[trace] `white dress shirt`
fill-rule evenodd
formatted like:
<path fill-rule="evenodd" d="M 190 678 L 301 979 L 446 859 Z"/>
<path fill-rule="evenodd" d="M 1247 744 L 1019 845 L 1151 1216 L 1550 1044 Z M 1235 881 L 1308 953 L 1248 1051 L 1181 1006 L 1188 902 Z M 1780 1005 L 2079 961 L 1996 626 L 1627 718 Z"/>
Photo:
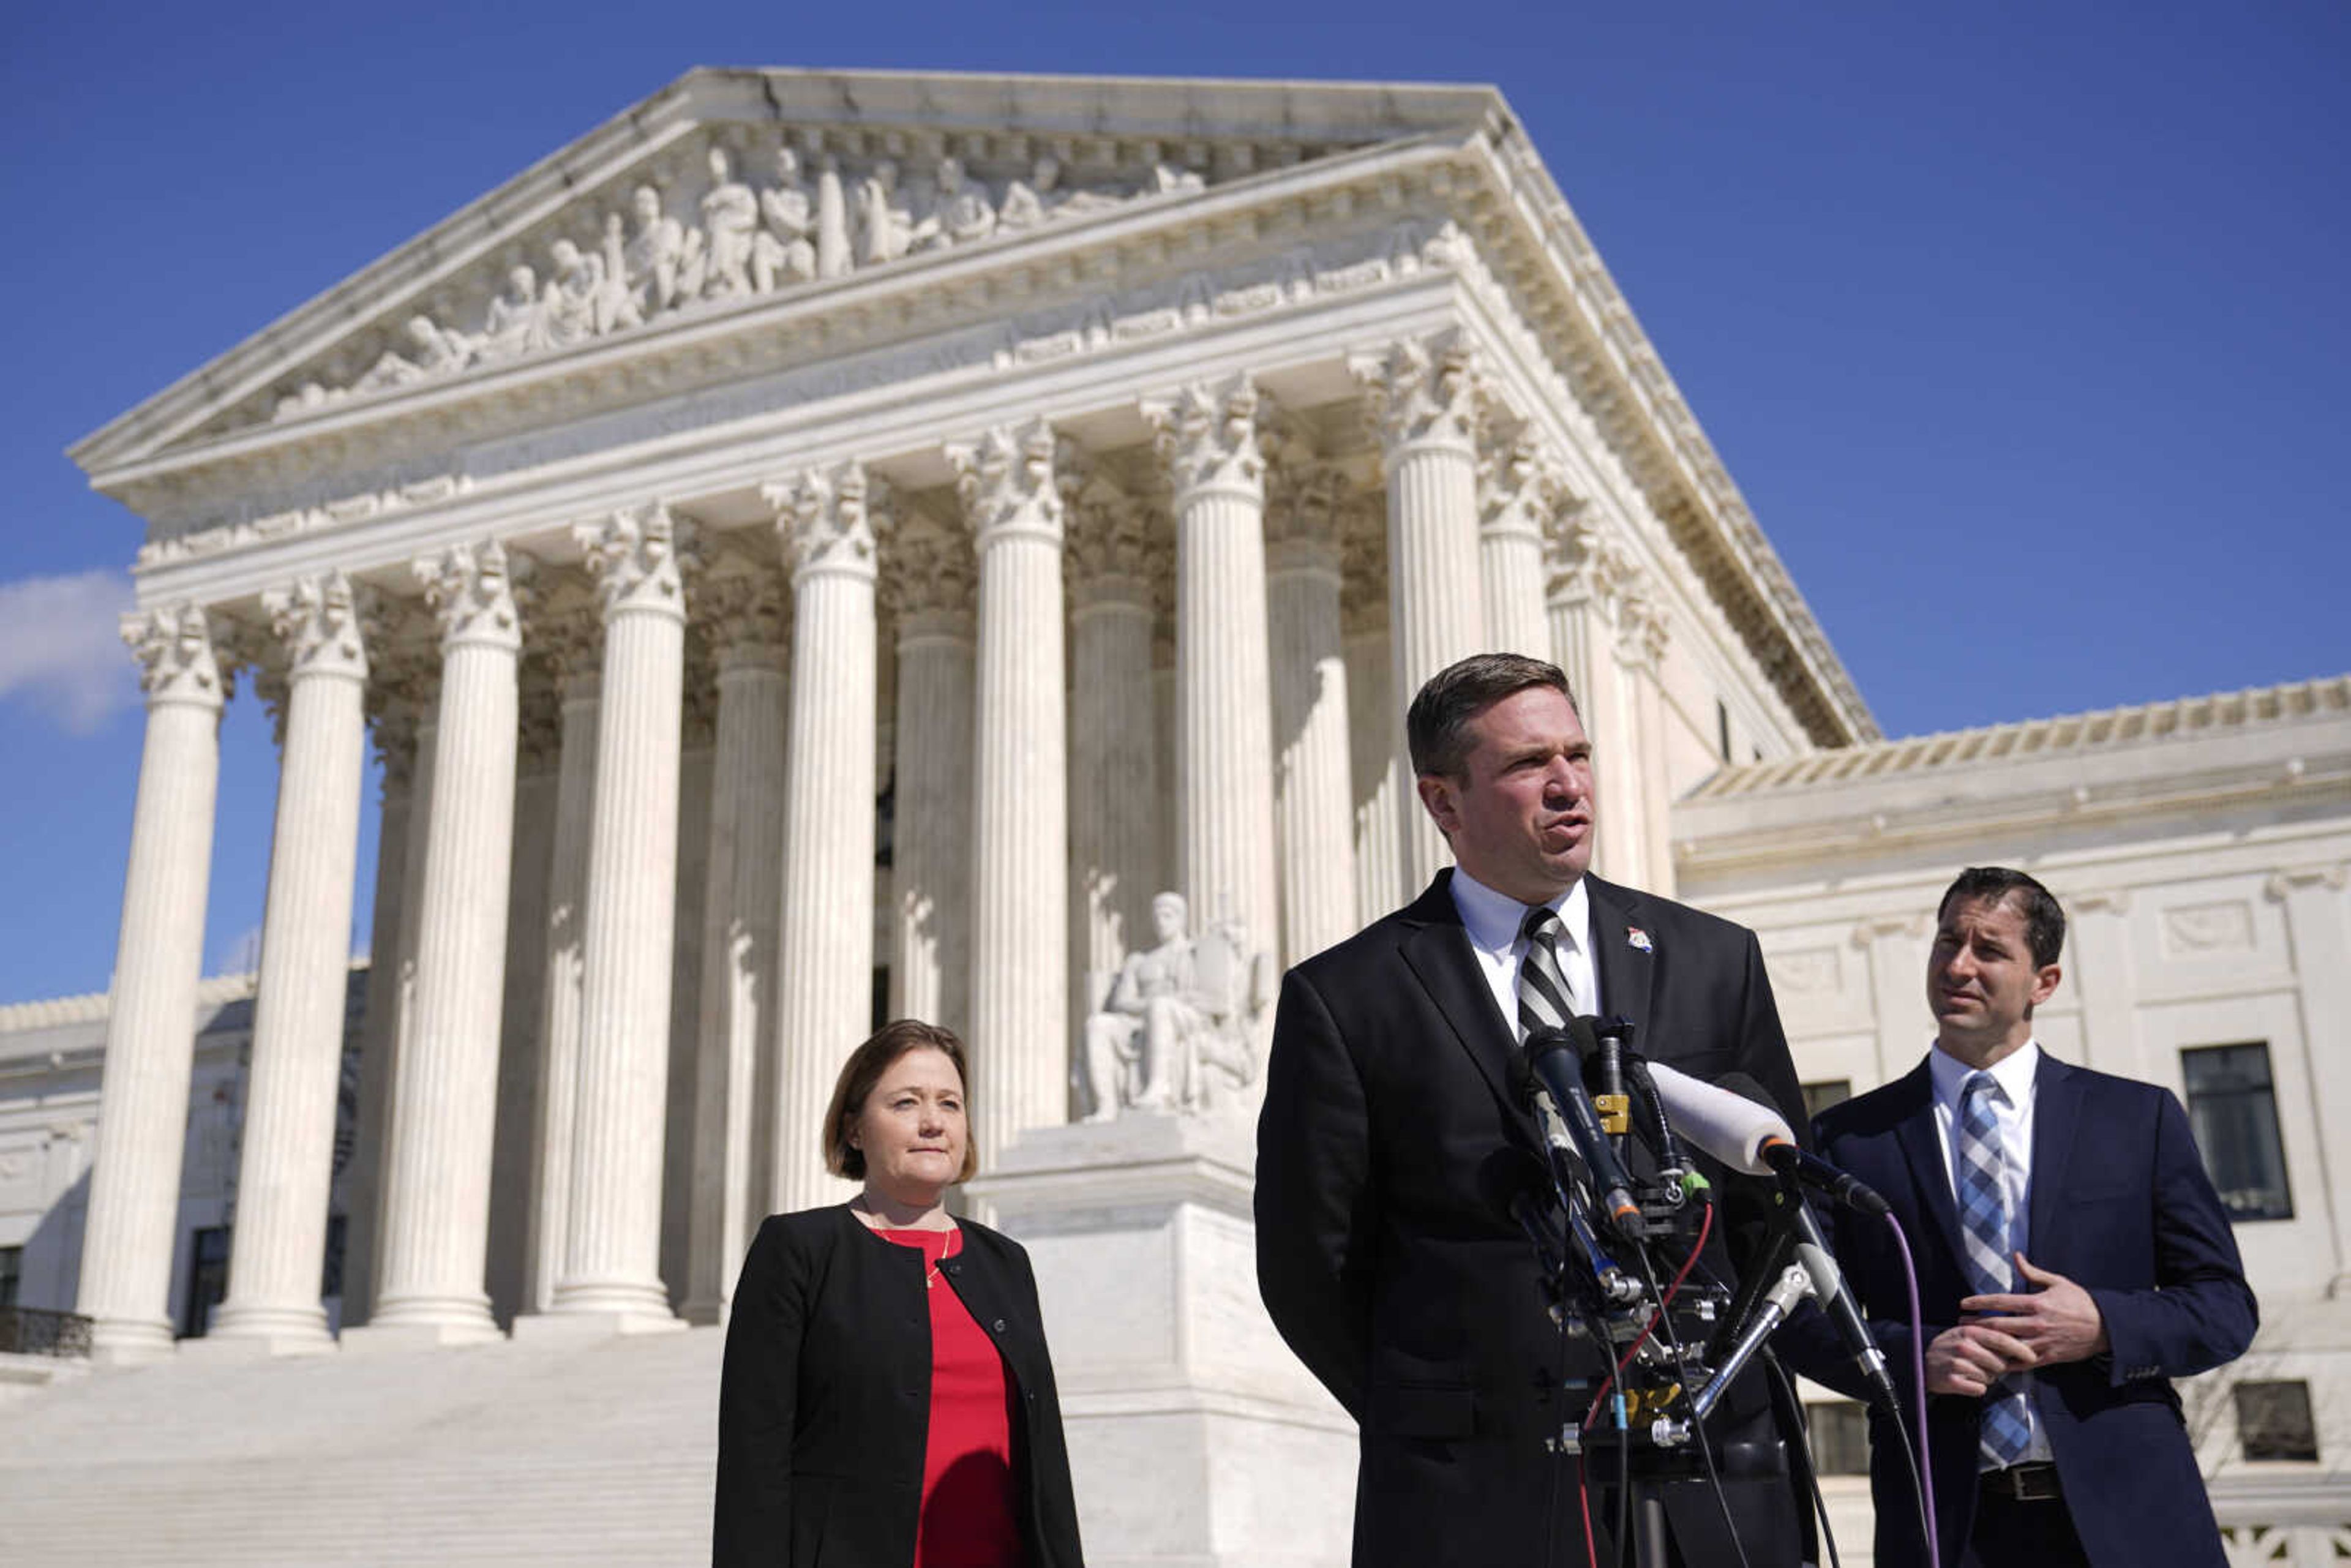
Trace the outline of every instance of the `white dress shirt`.
<path fill-rule="evenodd" d="M 1517 1001 L 1519 977 L 1528 945 L 1521 929 L 1530 907 L 1481 883 L 1457 867 L 1450 880 L 1450 892 L 1494 999 L 1515 1040 L 1523 1040 Z M 1557 945 L 1561 970 L 1573 994 L 1573 1011 L 1582 1016 L 1597 1016 L 1601 1000 L 1593 955 L 1589 894 L 1584 881 L 1580 877 L 1566 893 L 1549 902 L 1563 927 Z"/>
<path fill-rule="evenodd" d="M 2003 1196 L 2009 1217 L 2010 1251 L 2030 1254 L 2029 1209 L 2036 1076 L 2042 1052 L 2036 1040 L 2029 1041 L 1987 1071 L 1996 1084 L 1992 1103 L 2003 1170 Z M 1936 1045 L 1928 1058 L 1937 1133 L 1946 1175 L 1956 1204 L 1959 1191 L 1958 1146 L 1961 1086 L 1975 1070 Z M 2032 1374 L 2017 1374 L 2017 1383 L 2029 1395 L 2025 1405 L 2031 1435 L 2019 1462 L 2048 1461 L 2053 1455 L 2031 1394 Z"/>

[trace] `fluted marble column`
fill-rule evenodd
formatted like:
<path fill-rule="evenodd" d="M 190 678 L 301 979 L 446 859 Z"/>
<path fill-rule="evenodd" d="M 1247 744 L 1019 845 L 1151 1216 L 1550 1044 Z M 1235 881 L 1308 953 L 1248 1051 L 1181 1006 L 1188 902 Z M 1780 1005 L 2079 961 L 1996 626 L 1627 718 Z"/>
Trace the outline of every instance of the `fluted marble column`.
<path fill-rule="evenodd" d="M 602 1330 L 628 1332 L 674 1325 L 659 1267 L 664 1141 L 670 1030 L 685 621 L 684 530 L 659 504 L 620 511 L 574 530 L 601 591 L 604 622 L 601 693 L 584 903 L 579 1064 L 564 1266 L 545 1316 L 585 1318 Z"/>
<path fill-rule="evenodd" d="M 1071 1036 L 1076 1040 L 1085 1014 L 1099 1007 L 1131 947 L 1154 946 L 1149 900 L 1165 886 L 1160 750 L 1153 668 L 1155 624 L 1153 578 L 1165 567 L 1165 544 L 1152 538 L 1145 507 L 1068 448 L 1060 473 L 1067 507 L 1072 674 L 1069 737 Z"/>
<path fill-rule="evenodd" d="M 1343 559 L 1339 524 L 1345 479 L 1334 470 L 1318 467 L 1301 476 L 1266 518 L 1275 801 L 1280 904 L 1280 962 L 1287 967 L 1343 939 L 1357 929 L 1348 673 L 1342 628 Z"/>
<path fill-rule="evenodd" d="M 1055 436 L 1040 420 L 1019 429 L 993 429 L 975 446 L 948 450 L 978 549 L 978 613 L 975 713 L 971 989 L 974 1134 L 982 1163 L 998 1156 L 1025 1129 L 1067 1122 L 1068 1030 L 1066 716 L 1063 680 L 1063 504 L 1054 480 Z"/>
<path fill-rule="evenodd" d="M 92 1358 L 103 1362 L 131 1362 L 169 1356 L 174 1343 L 168 1310 L 218 772 L 218 726 L 225 692 L 204 611 L 185 601 L 126 616 L 122 634 L 139 660 L 148 712 L 100 1086 L 101 1113 L 87 1208 L 77 1311 L 91 1319 Z"/>
<path fill-rule="evenodd" d="M 438 650 L 430 647 L 423 657 L 401 658 L 388 669 L 386 656 L 371 656 L 372 687 L 381 697 L 375 738 L 383 765 L 383 786 L 366 1011 L 362 1026 L 361 1072 L 354 1151 L 346 1186 L 347 1217 L 341 1328 L 364 1326 L 371 1314 L 382 1226 L 385 1174 L 399 1049 L 407 1030 L 437 730 Z"/>
<path fill-rule="evenodd" d="M 547 904 L 532 1143 L 533 1176 L 526 1237 L 523 1312 L 544 1312 L 551 1303 L 567 1246 L 574 1120 L 577 1098 L 585 898 L 601 705 L 601 618 L 595 612 L 576 612 L 553 620 L 546 637 L 560 703 L 554 831 Z"/>
<path fill-rule="evenodd" d="M 886 487 L 852 461 L 764 487 L 763 496 L 777 511 L 793 587 L 792 673 L 785 762 L 782 890 L 779 904 L 771 1209 L 786 1212 L 841 1199 L 847 1190 L 824 1169 L 820 1126 L 839 1068 L 871 1029 L 877 781 L 878 639 L 875 600 L 877 528 L 886 528 Z"/>
<path fill-rule="evenodd" d="M 344 998 L 365 744 L 366 595 L 339 571 L 328 571 L 263 594 L 263 603 L 288 660 L 282 763 L 266 897 L 242 1142 L 228 1295 L 211 1330 L 212 1337 L 280 1352 L 322 1352 L 331 1347 L 320 1296 L 345 1014 Z"/>
<path fill-rule="evenodd" d="M 1476 476 L 1477 389 L 1471 353 L 1458 331 L 1427 339 L 1398 341 L 1384 356 L 1361 359 L 1351 363 L 1382 437 L 1388 496 L 1388 548 L 1394 691 L 1401 710 L 1431 675 L 1482 648 L 1485 642 Z M 1447 859 L 1441 835 L 1418 802 L 1408 758 L 1399 756 L 1397 792 L 1403 816 L 1400 837 L 1405 878 L 1416 891 Z"/>
<path fill-rule="evenodd" d="M 890 1013 L 935 1022 L 963 1034 L 970 1028 L 971 852 L 971 783 L 976 646 L 976 560 L 970 531 L 909 520 L 904 521 L 886 553 L 897 610 L 895 752 L 896 806 L 892 876 L 895 909 Z"/>
<path fill-rule="evenodd" d="M 1406 772 L 1397 759 L 1402 740 L 1401 703 L 1394 694 L 1384 497 L 1375 495 L 1353 497 L 1343 510 L 1340 530 L 1343 552 L 1342 617 L 1348 684 L 1352 811 L 1357 925 L 1368 925 L 1417 893 L 1404 884 L 1399 838 L 1405 818 L 1396 791 Z"/>
<path fill-rule="evenodd" d="M 534 613 L 531 647 L 523 657 L 514 830 L 509 869 L 510 891 L 485 1284 L 494 1320 L 503 1325 L 538 1308 L 530 1293 L 533 1273 L 531 1245 L 544 1047 L 540 1038 L 549 953 L 549 931 L 560 790 L 561 691 L 539 652 L 541 618 Z"/>
<path fill-rule="evenodd" d="M 1629 732 L 1632 766 L 1621 774 L 1614 800 L 1602 799 L 1601 821 L 1611 812 L 1630 820 L 1630 831 L 1619 842 L 1630 845 L 1631 869 L 1625 873 L 1633 883 L 1667 898 L 1674 895 L 1677 884 L 1670 834 L 1671 779 L 1667 742 L 1667 717 L 1662 684 L 1664 657 L 1669 643 L 1669 626 L 1662 606 L 1644 590 L 1629 591 L 1620 609 L 1618 653 L 1624 726 Z"/>
<path fill-rule="evenodd" d="M 1144 406 L 1172 483 L 1176 522 L 1177 884 L 1187 899 L 1195 931 L 1227 918 L 1239 923 L 1251 947 L 1270 947 L 1279 940 L 1271 747 L 1272 726 L 1263 513 L 1263 463 L 1257 440 L 1258 393 L 1245 376 L 1219 385 L 1189 386 L 1167 403 Z"/>
<path fill-rule="evenodd" d="M 1545 522 L 1568 502 L 1565 479 L 1557 464 L 1541 452 L 1530 433 L 1521 431 L 1499 449 L 1481 455 L 1479 555 L 1487 649 L 1550 661 L 1554 657 L 1545 611 L 1546 571 L 1542 556 Z"/>
<path fill-rule="evenodd" d="M 1581 722 L 1593 745 L 1596 823 L 1593 868 L 1604 876 L 1639 885 L 1642 855 L 1635 750 L 1626 714 L 1617 653 L 1616 623 L 1620 599 L 1637 570 L 1622 545 L 1588 507 L 1561 512 L 1545 526 L 1546 608 L 1555 660 L 1569 678 Z"/>
<path fill-rule="evenodd" d="M 515 581 L 523 559 L 491 541 L 452 549 L 414 567 L 441 624 L 443 660 L 431 812 L 418 904 L 413 988 L 398 1059 L 385 1178 L 377 1297 L 368 1325 L 345 1335 L 346 1346 L 467 1342 L 496 1338 L 484 1286 L 517 735 L 517 657 L 522 636 Z"/>
<path fill-rule="evenodd" d="M 739 574 L 710 579 L 701 594 L 700 609 L 718 650 L 718 700 L 705 904 L 705 917 L 692 1140 L 687 1286 L 682 1314 L 692 1323 L 722 1321 L 765 1196 L 753 1188 L 758 1063 L 775 1019 L 777 922 L 781 896 L 784 734 L 788 716 L 780 569 L 747 562 Z"/>

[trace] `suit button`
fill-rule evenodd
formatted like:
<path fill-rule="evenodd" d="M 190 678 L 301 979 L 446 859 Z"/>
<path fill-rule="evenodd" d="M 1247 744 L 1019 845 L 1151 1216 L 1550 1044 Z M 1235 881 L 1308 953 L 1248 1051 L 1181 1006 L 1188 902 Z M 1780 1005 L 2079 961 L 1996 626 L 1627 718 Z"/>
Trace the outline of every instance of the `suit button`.
<path fill-rule="evenodd" d="M 994 1321 L 992 1326 L 993 1332 L 1000 1334 L 1006 1331 L 1007 1324 L 1005 1320 L 999 1318 Z"/>
<path fill-rule="evenodd" d="M 961 1271 L 961 1263 L 956 1261 L 950 1261 L 946 1266 L 947 1272 L 954 1275 L 959 1275 Z"/>

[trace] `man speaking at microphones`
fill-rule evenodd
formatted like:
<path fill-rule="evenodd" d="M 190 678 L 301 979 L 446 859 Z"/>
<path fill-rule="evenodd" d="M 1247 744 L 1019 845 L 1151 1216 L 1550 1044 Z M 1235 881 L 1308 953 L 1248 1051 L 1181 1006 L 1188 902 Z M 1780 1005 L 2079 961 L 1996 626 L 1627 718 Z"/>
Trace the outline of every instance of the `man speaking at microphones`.
<path fill-rule="evenodd" d="M 1584 1564 L 1588 1553 L 1573 1461 L 1553 1448 L 1582 1415 L 1558 1385 L 1566 1351 L 1544 1304 L 1540 1266 L 1503 1194 L 1544 1143 L 1514 1057 L 1527 1033 L 1592 1015 L 1632 1019 L 1638 1051 L 1700 1080 L 1743 1073 L 1801 1126 L 1802 1097 L 1754 936 L 1741 927 L 1588 874 L 1596 818 L 1591 749 L 1564 675 L 1552 664 L 1485 653 L 1442 670 L 1414 697 L 1405 724 L 1419 795 L 1456 860 L 1416 901 L 1284 977 L 1259 1131 L 1256 1207 L 1260 1293 L 1285 1340 L 1360 1426 L 1353 1562 L 1361 1568 L 1441 1563 Z M 1761 1382 L 1749 1380 L 1726 1396 L 1707 1428 L 1720 1455 L 1721 1499 L 1702 1482 L 1665 1486 L 1668 1562 L 1792 1568 L 1800 1556 L 1798 1515 Z"/>

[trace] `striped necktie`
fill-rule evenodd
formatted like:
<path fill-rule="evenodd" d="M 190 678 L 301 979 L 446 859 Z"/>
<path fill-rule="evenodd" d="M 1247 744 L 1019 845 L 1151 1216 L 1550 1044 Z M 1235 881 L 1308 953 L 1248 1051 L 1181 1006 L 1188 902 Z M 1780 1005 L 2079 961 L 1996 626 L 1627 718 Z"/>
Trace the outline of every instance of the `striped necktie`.
<path fill-rule="evenodd" d="M 1517 987 L 1518 1020 L 1524 1035 L 1539 1030 L 1562 1029 L 1577 1012 L 1573 992 L 1563 974 L 1558 949 L 1564 929 L 1556 913 L 1545 904 L 1529 908 L 1520 930 L 1527 943 Z"/>
<path fill-rule="evenodd" d="M 1976 1293 L 2008 1293 L 2015 1287 L 2009 1241 L 2011 1219 L 2005 1195 L 2005 1166 L 1993 1102 L 2000 1090 L 1991 1074 L 1978 1070 L 1963 1080 L 1959 1102 L 1957 1191 L 1968 1278 Z M 1995 1383 L 1985 1396 L 1979 1445 L 1989 1468 L 2005 1468 L 2019 1461 L 2031 1435 L 2024 1392 L 2011 1376 Z"/>

